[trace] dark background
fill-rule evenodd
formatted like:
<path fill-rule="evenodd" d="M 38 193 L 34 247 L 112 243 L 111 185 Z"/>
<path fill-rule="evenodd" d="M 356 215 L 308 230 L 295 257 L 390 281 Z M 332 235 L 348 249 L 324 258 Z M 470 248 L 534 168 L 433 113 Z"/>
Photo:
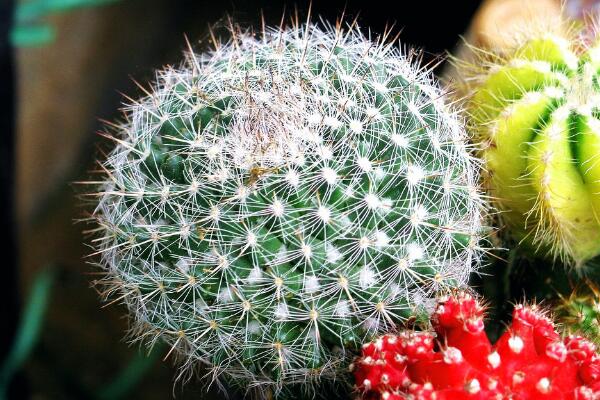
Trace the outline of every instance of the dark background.
<path fill-rule="evenodd" d="M 122 341 L 127 324 L 122 307 L 117 305 L 102 309 L 96 293 L 88 287 L 94 272 L 83 257 L 90 251 L 82 244 L 83 225 L 72 223 L 84 214 L 75 195 L 79 190 L 70 183 L 85 178 L 93 163 L 99 138 L 95 133 L 103 127 L 98 118 L 116 119 L 122 98 L 120 92 L 136 97 L 142 94 L 130 78 L 143 82 L 152 80 L 154 69 L 166 64 L 177 64 L 185 47 L 184 34 L 189 37 L 197 51 L 205 50 L 208 25 L 224 21 L 228 15 L 243 26 L 258 26 L 262 10 L 268 25 L 279 25 L 282 14 L 291 15 L 296 11 L 304 19 L 309 8 L 307 2 L 255 1 L 121 0 L 105 6 L 75 10 L 46 17 L 44 21 L 56 27 L 56 40 L 43 46 L 12 49 L 7 42 L 14 6 L 13 1 L 3 0 L 0 4 L 0 101 L 2 105 L 0 116 L 0 210 L 3 248 L 1 307 L 5 328 L 0 330 L 3 358 L 9 348 L 21 305 L 25 303 L 32 283 L 41 270 L 51 267 L 57 274 L 40 340 L 11 387 L 11 398 L 60 399 L 95 398 L 139 352 Z M 312 6 L 313 21 L 320 17 L 333 22 L 344 13 L 347 21 L 357 17 L 359 25 L 379 34 L 392 25 L 400 33 L 401 42 L 424 50 L 424 62 L 437 63 L 446 51 L 451 51 L 467 28 L 480 1 L 338 1 L 314 0 Z M 199 398 L 222 398 L 216 391 L 205 395 L 197 383 L 172 386 L 175 370 L 160 357 L 126 397 L 133 399 Z"/>

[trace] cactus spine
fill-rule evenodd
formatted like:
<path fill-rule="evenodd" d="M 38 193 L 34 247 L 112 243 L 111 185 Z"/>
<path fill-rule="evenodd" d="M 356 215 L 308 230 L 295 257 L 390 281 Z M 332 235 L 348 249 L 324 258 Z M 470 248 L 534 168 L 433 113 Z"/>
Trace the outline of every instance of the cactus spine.
<path fill-rule="evenodd" d="M 333 378 L 339 366 L 362 340 L 389 330 L 427 306 L 435 290 L 463 285 L 477 264 L 482 205 L 478 188 L 478 164 L 469 154 L 462 125 L 431 78 L 391 44 L 369 40 L 355 28 L 321 28 L 310 24 L 266 31 L 258 38 L 249 33 L 233 33 L 233 39 L 204 54 L 189 54 L 181 67 L 161 70 L 149 95 L 125 107 L 126 121 L 110 132 L 117 144 L 102 165 L 105 174 L 94 215 L 100 234 L 95 242 L 106 277 L 107 295 L 122 300 L 132 313 L 134 339 L 166 340 L 183 360 L 183 367 L 205 365 L 214 379 L 221 376 L 243 388 L 278 394 L 292 384 Z"/>
<path fill-rule="evenodd" d="M 561 296 L 557 309 L 557 316 L 569 332 L 584 334 L 592 339 L 597 344 L 600 339 L 600 290 L 593 284 L 589 282 L 576 289 L 568 296 Z"/>
<path fill-rule="evenodd" d="M 596 43 L 588 47 L 579 34 L 571 29 L 572 34 L 556 33 L 549 31 L 524 33 L 518 45 L 504 55 L 495 54 L 481 63 L 486 66 L 471 82 L 470 109 L 487 169 L 486 182 L 502 213 L 502 219 L 514 237 L 527 246 L 573 265 L 581 266 L 600 252 L 600 165 L 597 160 L 600 153 L 600 48 Z"/>

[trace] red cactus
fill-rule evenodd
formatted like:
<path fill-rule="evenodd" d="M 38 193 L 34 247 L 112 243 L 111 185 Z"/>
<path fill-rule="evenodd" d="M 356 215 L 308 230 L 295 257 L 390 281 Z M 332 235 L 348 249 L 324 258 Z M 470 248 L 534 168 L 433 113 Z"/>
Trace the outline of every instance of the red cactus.
<path fill-rule="evenodd" d="M 518 306 L 514 309 L 512 324 L 493 347 L 484 331 L 484 307 L 468 293 L 460 293 L 454 296 L 440 299 L 432 318 L 435 333 L 406 331 L 396 335 L 387 335 L 363 346 L 362 355 L 352 366 L 358 389 L 365 399 L 382 400 L 410 399 L 421 400 L 503 399 L 526 400 L 551 399 L 555 400 L 570 399 L 577 400 L 600 399 L 600 358 L 593 344 L 580 336 L 561 338 L 552 321 L 536 306 Z"/>

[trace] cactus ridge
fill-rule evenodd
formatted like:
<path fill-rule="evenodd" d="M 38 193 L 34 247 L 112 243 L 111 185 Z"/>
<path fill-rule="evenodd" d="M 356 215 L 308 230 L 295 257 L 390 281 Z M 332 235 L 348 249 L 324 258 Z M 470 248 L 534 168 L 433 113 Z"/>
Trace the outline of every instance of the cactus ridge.
<path fill-rule="evenodd" d="M 106 272 L 105 295 L 125 303 L 131 312 L 133 340 L 166 340 L 181 359 L 184 371 L 203 365 L 214 380 L 221 376 L 247 390 L 278 394 L 290 384 L 330 379 L 360 342 L 390 329 L 430 305 L 434 291 L 464 285 L 480 260 L 482 201 L 478 188 L 478 162 L 472 157 L 457 113 L 443 102 L 442 93 L 425 70 L 391 44 L 366 38 L 357 28 L 320 28 L 310 23 L 289 28 L 266 30 L 260 37 L 234 29 L 233 39 L 204 54 L 189 53 L 181 67 L 161 70 L 149 94 L 125 107 L 125 121 L 108 133 L 117 144 L 101 165 L 104 174 L 94 218 L 99 226 L 94 245 L 101 257 L 99 264 Z"/>
<path fill-rule="evenodd" d="M 588 260 L 600 253 L 600 171 L 597 160 L 600 148 L 600 50 L 597 37 L 590 38 L 571 28 L 562 29 L 562 33 L 549 31 L 524 33 L 518 44 L 504 55 L 495 54 L 492 61 L 482 62 L 484 71 L 478 71 L 471 84 L 470 108 L 486 168 L 485 181 L 513 237 L 543 254 L 575 266 L 584 266 Z"/>

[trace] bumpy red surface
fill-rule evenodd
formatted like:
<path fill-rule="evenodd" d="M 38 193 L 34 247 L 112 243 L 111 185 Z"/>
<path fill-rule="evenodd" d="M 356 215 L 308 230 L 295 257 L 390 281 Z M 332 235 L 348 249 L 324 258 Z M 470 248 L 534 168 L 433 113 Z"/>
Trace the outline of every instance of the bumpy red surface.
<path fill-rule="evenodd" d="M 554 400 L 571 399 L 583 400 L 600 399 L 600 357 L 592 343 L 580 336 L 561 337 L 550 320 L 535 306 L 517 306 L 514 311 L 512 323 L 493 347 L 484 332 L 484 309 L 477 299 L 466 293 L 460 293 L 440 300 L 431 320 L 436 333 L 407 331 L 397 335 L 387 335 L 363 346 L 362 356 L 355 361 L 352 366 L 358 390 L 364 399 L 381 400 L 412 399 L 417 400 L 508 399 L 517 400 L 550 399 Z"/>

